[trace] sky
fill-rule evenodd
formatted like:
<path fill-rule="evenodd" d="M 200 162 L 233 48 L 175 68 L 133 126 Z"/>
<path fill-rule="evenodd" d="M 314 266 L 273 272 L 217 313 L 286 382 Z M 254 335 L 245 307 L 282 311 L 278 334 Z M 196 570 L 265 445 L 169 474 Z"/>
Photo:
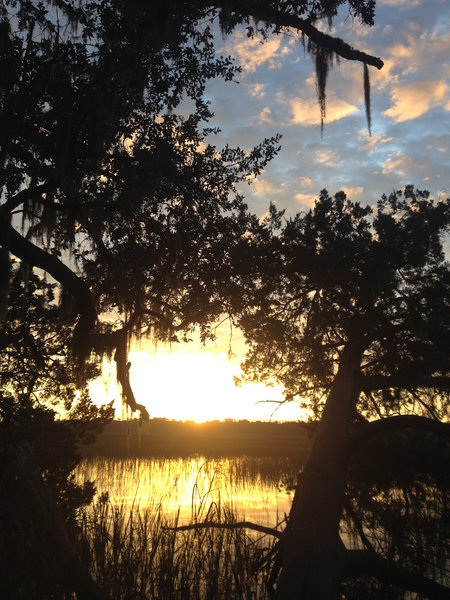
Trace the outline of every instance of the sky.
<path fill-rule="evenodd" d="M 217 123 L 223 128 L 222 140 L 248 147 L 277 132 L 283 135 L 281 152 L 252 186 L 244 190 L 250 209 L 262 215 L 271 201 L 291 215 L 311 207 L 320 190 L 325 188 L 333 193 L 343 189 L 353 200 L 373 204 L 381 195 L 410 183 L 435 195 L 450 193 L 449 171 L 450 161 L 450 3 L 446 0 L 377 0 L 375 27 L 367 28 L 341 15 L 329 33 L 342 38 L 356 48 L 381 58 L 385 64 L 382 70 L 370 67 L 372 110 L 372 136 L 368 133 L 365 113 L 363 87 L 363 68 L 360 63 L 342 60 L 330 73 L 327 88 L 327 116 L 322 138 L 313 61 L 304 51 L 300 41 L 296 35 L 272 37 L 264 45 L 258 40 L 249 40 L 242 30 L 222 41 L 222 50 L 234 56 L 244 68 L 237 85 L 217 81 L 207 89 Z M 328 24 L 321 27 L 328 32 Z"/>
<path fill-rule="evenodd" d="M 243 69 L 237 83 L 218 81 L 208 84 L 207 93 L 214 113 L 213 124 L 221 128 L 221 133 L 212 140 L 220 148 L 224 143 L 249 149 L 266 137 L 282 134 L 281 151 L 256 180 L 242 189 L 251 210 L 262 217 L 272 201 L 289 216 L 310 208 L 323 187 L 332 193 L 343 189 L 352 200 L 371 205 L 383 194 L 410 184 L 429 190 L 434 197 L 450 195 L 450 2 L 446 0 L 377 0 L 375 26 L 368 29 L 341 13 L 329 33 L 342 38 L 356 48 L 381 58 L 385 64 L 382 70 L 370 68 L 372 110 L 372 136 L 368 132 L 364 104 L 362 64 L 343 60 L 330 73 L 327 86 L 327 114 L 322 137 L 313 60 L 304 52 L 300 39 L 294 34 L 270 37 L 265 43 L 247 38 L 243 29 L 226 38 L 218 36 L 217 46 L 220 53 L 234 56 Z M 130 354 L 132 381 L 138 401 L 147 405 L 151 416 L 199 420 L 231 418 L 269 419 L 278 405 L 264 402 L 268 400 L 283 400 L 282 389 L 252 385 L 236 389 L 232 377 L 238 374 L 245 347 L 237 333 L 232 341 L 233 359 L 228 359 L 229 331 L 224 328 L 217 341 L 202 349 L 197 342 L 186 346 L 135 346 Z M 105 368 L 107 385 L 101 382 L 94 383 L 94 397 L 101 400 L 119 397 L 113 374 Z M 284 403 L 272 417 L 278 419 L 296 419 L 305 417 L 295 405 Z"/>

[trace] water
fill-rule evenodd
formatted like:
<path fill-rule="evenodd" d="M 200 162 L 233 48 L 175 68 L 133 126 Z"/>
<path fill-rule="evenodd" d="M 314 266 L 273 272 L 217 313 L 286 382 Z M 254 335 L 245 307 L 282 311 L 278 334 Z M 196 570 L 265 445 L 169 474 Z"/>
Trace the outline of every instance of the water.
<path fill-rule="evenodd" d="M 224 504 L 232 508 L 238 519 L 247 519 L 263 525 L 273 526 L 289 512 L 293 494 L 286 488 L 295 480 L 299 467 L 298 461 L 288 457 L 246 457 L 213 459 L 196 456 L 187 458 L 166 459 L 152 458 L 99 458 L 84 459 L 74 474 L 78 483 L 88 480 L 96 481 L 97 495 L 107 492 L 113 505 L 154 510 L 160 508 L 163 513 L 170 517 L 179 512 L 179 522 L 185 523 L 191 520 L 194 514 L 205 517 L 209 506 L 214 502 Z"/>

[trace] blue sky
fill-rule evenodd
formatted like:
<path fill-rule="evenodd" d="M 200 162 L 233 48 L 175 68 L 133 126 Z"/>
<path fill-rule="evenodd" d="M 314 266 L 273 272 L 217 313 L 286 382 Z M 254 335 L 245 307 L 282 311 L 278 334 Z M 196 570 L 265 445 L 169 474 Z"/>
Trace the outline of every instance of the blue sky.
<path fill-rule="evenodd" d="M 246 38 L 245 31 L 238 30 L 230 37 L 217 39 L 220 52 L 232 55 L 244 67 L 238 83 L 213 82 L 208 86 L 208 95 L 215 115 L 213 122 L 223 129 L 216 142 L 249 147 L 276 133 L 283 135 L 281 152 L 252 185 L 243 189 L 251 210 L 263 215 L 271 201 L 291 215 L 311 206 L 319 191 L 325 187 L 332 193 L 344 189 L 352 199 L 371 204 L 384 194 L 410 183 L 435 195 L 449 195 L 450 137 L 450 30 L 449 25 L 450 3 L 446 0 L 378 0 L 375 27 L 367 28 L 341 14 L 333 26 L 331 34 L 344 39 L 355 47 L 381 58 L 386 63 L 382 70 L 370 68 L 372 104 L 372 136 L 368 135 L 363 96 L 363 69 L 360 63 L 343 61 L 331 71 L 327 88 L 327 117 L 322 138 L 320 132 L 320 113 L 317 101 L 314 65 L 309 55 L 305 54 L 300 39 L 294 33 L 270 37 L 266 43 Z"/>

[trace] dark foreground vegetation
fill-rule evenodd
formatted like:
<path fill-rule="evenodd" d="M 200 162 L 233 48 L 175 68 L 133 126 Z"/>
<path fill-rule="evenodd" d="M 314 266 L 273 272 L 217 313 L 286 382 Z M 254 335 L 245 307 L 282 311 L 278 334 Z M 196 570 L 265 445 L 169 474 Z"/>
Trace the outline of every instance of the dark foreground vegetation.
<path fill-rule="evenodd" d="M 399 600 L 405 598 L 449 599 L 448 499 L 450 360 L 450 277 L 443 244 L 450 227 L 450 201 L 409 186 L 361 205 L 323 190 L 311 210 L 288 219 L 273 205 L 263 220 L 249 213 L 239 189 L 259 175 L 280 148 L 278 134 L 248 149 L 214 146 L 206 85 L 211 78 L 234 79 L 240 70 L 231 58 L 216 55 L 214 27 L 226 35 L 241 26 L 250 37 L 280 35 L 287 28 L 300 35 L 299 53 L 313 56 L 321 117 L 325 117 L 326 81 L 330 66 L 341 59 L 362 63 L 365 101 L 370 130 L 369 66 L 382 68 L 382 61 L 320 31 L 319 19 L 333 20 L 341 4 L 366 27 L 374 25 L 375 0 L 249 0 L 243 3 L 230 0 L 92 0 L 0 0 L 0 517 L 0 597 L 15 600 L 86 600 L 218 598 L 223 585 L 228 598 L 265 597 L 268 573 L 264 550 L 244 542 L 249 524 L 240 524 L 237 541 L 228 537 L 235 527 L 216 528 L 216 507 L 190 530 L 162 528 L 157 516 L 135 516 L 114 512 L 106 501 L 89 513 L 94 484 L 76 485 L 71 473 L 80 459 L 79 444 L 85 444 L 111 416 L 111 407 L 95 408 L 89 396 L 88 381 L 98 375 L 103 356 L 113 357 L 125 404 L 146 421 L 147 409 L 136 401 L 130 379 L 129 344 L 133 336 L 179 343 L 198 333 L 202 340 L 213 338 L 217 323 L 225 318 L 243 331 L 248 345 L 245 378 L 284 384 L 287 399 L 308 404 L 317 426 L 309 457 L 297 482 L 293 504 L 284 532 L 270 532 L 279 542 L 271 555 L 270 574 L 276 600 Z M 342 529 L 348 528 L 354 543 L 344 545 Z M 55 412 L 62 410 L 68 421 L 58 422 Z"/>
<path fill-rule="evenodd" d="M 99 434 L 93 444 L 85 445 L 82 449 L 83 456 L 138 457 L 179 457 L 199 454 L 206 457 L 239 456 L 245 455 L 256 456 L 296 456 L 300 460 L 306 458 L 310 446 L 314 428 L 305 424 L 292 422 L 251 422 L 243 420 L 239 421 L 212 421 L 201 423 L 190 421 L 180 421 L 154 418 L 147 422 L 137 421 L 115 421 L 107 424 L 103 431 Z"/>

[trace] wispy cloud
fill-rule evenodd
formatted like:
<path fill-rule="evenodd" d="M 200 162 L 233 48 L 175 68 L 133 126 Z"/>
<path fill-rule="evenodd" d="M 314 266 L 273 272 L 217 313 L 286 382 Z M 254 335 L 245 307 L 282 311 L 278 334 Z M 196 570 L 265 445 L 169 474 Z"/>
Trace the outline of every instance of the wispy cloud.
<path fill-rule="evenodd" d="M 267 106 L 263 108 L 258 117 L 258 123 L 272 124 L 273 123 L 272 112 L 269 106 Z"/>
<path fill-rule="evenodd" d="M 360 200 L 363 195 L 364 191 L 364 187 L 362 186 L 348 187 L 342 186 L 341 190 L 344 191 L 347 196 L 350 200 L 355 201 Z"/>
<path fill-rule="evenodd" d="M 299 98 L 295 98 L 290 100 L 291 116 L 291 122 L 295 124 L 308 125 L 318 125 L 321 121 L 320 111 L 316 99 L 306 100 Z M 327 100 L 326 122 L 329 123 L 343 119 L 351 114 L 358 113 L 359 109 L 355 106 L 345 101 L 332 97 Z"/>

